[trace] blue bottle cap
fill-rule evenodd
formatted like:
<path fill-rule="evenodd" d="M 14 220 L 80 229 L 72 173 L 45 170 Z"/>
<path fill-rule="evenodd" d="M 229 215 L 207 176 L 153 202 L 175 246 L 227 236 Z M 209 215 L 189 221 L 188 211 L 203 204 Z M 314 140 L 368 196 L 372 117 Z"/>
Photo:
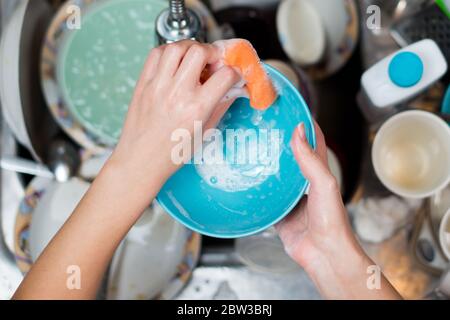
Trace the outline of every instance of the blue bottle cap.
<path fill-rule="evenodd" d="M 392 82 L 398 86 L 405 88 L 413 86 L 419 82 L 422 77 L 423 73 L 423 63 L 421 59 L 416 53 L 404 51 L 395 55 L 391 61 L 389 65 L 389 76 Z"/>

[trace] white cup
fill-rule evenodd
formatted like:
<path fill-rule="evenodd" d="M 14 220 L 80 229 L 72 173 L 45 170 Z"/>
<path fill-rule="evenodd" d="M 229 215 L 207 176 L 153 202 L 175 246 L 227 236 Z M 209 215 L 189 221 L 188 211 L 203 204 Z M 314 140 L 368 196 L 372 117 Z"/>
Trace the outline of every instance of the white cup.
<path fill-rule="evenodd" d="M 447 123 L 437 116 L 429 112 L 413 110 L 400 113 L 392 117 L 382 125 L 375 138 L 372 149 L 372 160 L 376 174 L 383 184 L 392 192 L 405 198 L 424 198 L 432 195 L 447 186 L 450 181 L 450 128 Z"/>
<path fill-rule="evenodd" d="M 308 0 L 286 0 L 281 2 L 278 8 L 276 21 L 277 25 L 277 30 L 280 42 L 285 52 L 289 57 L 293 61 L 300 65 L 305 66 L 314 64 L 319 62 L 323 56 L 326 48 L 326 37 L 325 28 L 321 17 L 315 6 L 311 4 Z"/>
<path fill-rule="evenodd" d="M 444 216 L 441 221 L 440 227 L 439 230 L 439 238 L 441 247 L 447 259 L 450 261 L 450 207 L 449 209 Z"/>

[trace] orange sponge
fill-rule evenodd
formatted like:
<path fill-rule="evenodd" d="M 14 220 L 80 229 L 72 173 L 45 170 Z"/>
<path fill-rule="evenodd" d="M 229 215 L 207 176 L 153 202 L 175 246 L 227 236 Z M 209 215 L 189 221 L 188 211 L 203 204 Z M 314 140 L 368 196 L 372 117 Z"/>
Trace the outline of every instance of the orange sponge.
<path fill-rule="evenodd" d="M 223 45 L 224 51 L 224 62 L 226 65 L 234 67 L 240 70 L 241 74 L 245 81 L 250 100 L 250 105 L 254 108 L 260 110 L 265 110 L 273 104 L 277 97 L 277 93 L 268 75 L 260 62 L 260 60 L 255 50 L 249 41 L 241 39 L 226 40 Z"/>

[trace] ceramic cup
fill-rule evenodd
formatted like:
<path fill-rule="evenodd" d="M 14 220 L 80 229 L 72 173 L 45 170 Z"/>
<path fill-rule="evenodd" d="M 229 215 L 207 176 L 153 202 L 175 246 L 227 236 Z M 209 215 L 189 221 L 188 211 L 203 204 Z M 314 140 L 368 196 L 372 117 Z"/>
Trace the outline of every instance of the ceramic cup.
<path fill-rule="evenodd" d="M 450 181 L 450 127 L 439 117 L 429 112 L 414 110 L 400 113 L 392 117 L 382 125 L 375 138 L 372 149 L 372 160 L 376 174 L 381 181 L 389 190 L 398 195 L 408 198 L 424 198 L 432 195 L 446 186 Z"/>
<path fill-rule="evenodd" d="M 291 60 L 302 66 L 307 66 L 318 63 L 323 56 L 326 48 L 326 34 L 324 25 L 321 17 L 315 6 L 306 0 L 285 0 L 280 5 L 278 9 L 276 18 L 278 35 L 281 44 L 285 52 Z"/>
<path fill-rule="evenodd" d="M 441 247 L 447 259 L 450 261 L 450 207 L 449 209 L 444 216 L 441 222 L 439 232 L 439 238 Z"/>

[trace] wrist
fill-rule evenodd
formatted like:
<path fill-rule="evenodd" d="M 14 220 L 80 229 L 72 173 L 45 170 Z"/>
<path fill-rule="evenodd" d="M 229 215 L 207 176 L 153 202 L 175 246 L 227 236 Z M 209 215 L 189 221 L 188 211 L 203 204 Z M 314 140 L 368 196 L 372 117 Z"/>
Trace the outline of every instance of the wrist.
<path fill-rule="evenodd" d="M 142 201 L 147 202 L 151 200 L 155 197 L 166 181 L 170 177 L 170 173 L 155 161 L 152 162 L 136 161 L 132 158 L 126 158 L 119 154 L 114 152 L 108 160 L 101 171 L 97 180 L 102 180 L 114 184 L 126 194 L 133 193 L 136 197 L 136 201 L 140 202 Z"/>
<path fill-rule="evenodd" d="M 361 298 L 361 294 L 367 290 L 368 267 L 374 264 L 364 252 L 352 235 L 346 235 L 339 238 L 339 241 L 331 241 L 319 249 L 311 250 L 308 256 L 303 261 L 302 266 L 316 285 L 324 297 L 333 299 L 337 298 L 352 299 L 356 299 Z"/>
<path fill-rule="evenodd" d="M 123 179 L 134 183 L 139 182 L 144 182 L 156 184 L 162 186 L 165 182 L 172 174 L 174 170 L 172 163 L 160 149 L 147 144 L 145 149 L 143 148 L 116 148 L 106 163 L 105 168 L 109 173 L 113 172 L 117 175 L 121 175 Z"/>

